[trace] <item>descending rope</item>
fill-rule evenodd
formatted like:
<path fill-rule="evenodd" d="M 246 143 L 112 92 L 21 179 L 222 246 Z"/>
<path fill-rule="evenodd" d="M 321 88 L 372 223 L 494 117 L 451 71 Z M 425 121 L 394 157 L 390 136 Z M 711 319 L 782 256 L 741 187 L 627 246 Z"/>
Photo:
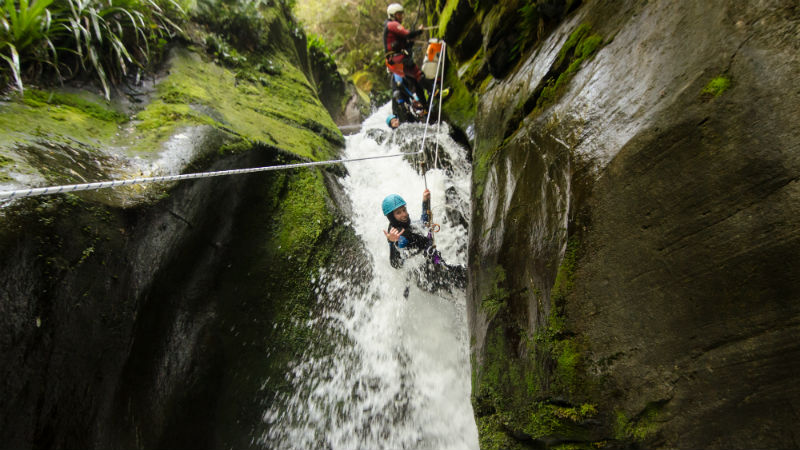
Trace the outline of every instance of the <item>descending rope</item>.
<path fill-rule="evenodd" d="M 420 149 L 417 153 L 422 153 L 423 162 L 422 163 L 422 171 L 425 189 L 428 190 L 426 174 L 427 168 L 427 153 L 425 153 L 425 144 L 427 137 L 428 129 L 430 125 L 431 113 L 435 101 L 436 81 L 441 78 L 443 87 L 444 69 L 444 63 L 443 52 L 445 45 L 444 42 L 437 63 L 433 85 L 433 92 L 431 93 L 427 117 Z M 430 243 L 428 251 L 432 256 L 435 252 L 435 242 L 434 233 L 438 231 L 438 225 L 434 224 L 433 219 L 433 213 L 430 207 L 430 199 L 425 204 L 428 221 L 426 224 L 430 229 L 429 233 Z M 439 128 L 441 124 L 441 100 L 443 92 L 440 89 L 439 94 L 440 100 L 439 123 Z M 436 159 L 438 159 L 438 138 L 437 141 L 437 155 Z"/>
<path fill-rule="evenodd" d="M 442 108 L 444 96 L 444 62 L 446 58 L 446 43 L 442 41 L 442 48 L 440 54 L 440 58 L 442 65 L 442 71 L 440 83 L 439 94 L 439 100 L 440 100 L 438 113 L 437 126 L 437 136 L 435 149 L 434 168 L 438 168 L 438 163 L 439 139 L 441 127 L 441 120 Z M 434 79 L 434 92 L 435 90 L 435 84 L 436 84 Z"/>
<path fill-rule="evenodd" d="M 188 180 L 221 176 L 245 174 L 326 165 L 340 164 L 350 162 L 414 155 L 419 153 L 399 153 L 386 155 L 346 159 L 302 163 L 241 169 L 237 169 L 167 176 L 137 178 L 126 180 L 109 181 L 38 188 L 33 188 L 8 191 L 0 191 L 0 199 L 11 199 L 54 194 L 93 190 L 139 184 Z"/>
<path fill-rule="evenodd" d="M 436 79 L 440 76 L 440 72 L 443 72 L 444 60 L 440 55 L 435 72 L 433 93 L 431 93 L 428 111 L 423 136 L 419 153 L 423 153 L 423 177 L 425 184 L 425 188 L 428 189 L 426 175 L 427 155 L 424 151 L 431 116 L 430 112 L 433 106 L 435 98 L 435 87 Z M 442 96 L 441 90 L 438 96 Z M 441 73 L 443 79 L 443 73 L 442 74 Z M 444 42 L 443 47 L 444 49 Z"/>

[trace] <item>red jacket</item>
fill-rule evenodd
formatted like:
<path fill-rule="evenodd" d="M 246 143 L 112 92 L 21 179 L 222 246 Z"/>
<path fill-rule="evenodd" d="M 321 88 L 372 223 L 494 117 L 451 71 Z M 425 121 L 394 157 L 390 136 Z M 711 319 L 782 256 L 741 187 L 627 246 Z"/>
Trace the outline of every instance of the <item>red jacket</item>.
<path fill-rule="evenodd" d="M 385 22 L 384 33 L 384 47 L 386 52 L 389 53 L 400 52 L 408 48 L 411 40 L 418 36 L 422 33 L 422 30 L 410 31 L 404 28 L 400 23 L 395 20 L 388 20 Z"/>

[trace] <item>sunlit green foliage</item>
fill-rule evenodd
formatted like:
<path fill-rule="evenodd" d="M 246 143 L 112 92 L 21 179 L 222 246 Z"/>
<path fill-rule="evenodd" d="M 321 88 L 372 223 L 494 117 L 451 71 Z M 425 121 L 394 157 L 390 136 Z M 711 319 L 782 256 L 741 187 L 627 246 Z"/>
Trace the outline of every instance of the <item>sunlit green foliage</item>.
<path fill-rule="evenodd" d="M 66 79 L 87 75 L 99 80 L 107 99 L 112 85 L 117 84 L 135 68 L 146 68 L 153 58 L 159 56 L 166 42 L 182 31 L 179 25 L 184 16 L 183 8 L 173 0 L 33 0 L 5 0 L 0 15 L 0 56 L 6 64 L 0 68 L 0 76 L 7 81 L 11 79 L 21 92 L 25 80 L 36 82 L 54 79 L 62 82 Z"/>
<path fill-rule="evenodd" d="M 110 94 L 109 83 L 117 84 L 127 74 L 130 66 L 143 67 L 148 64 L 151 55 L 158 53 L 159 48 L 166 44 L 166 38 L 181 30 L 179 26 L 169 18 L 165 11 L 154 0 L 112 0 L 105 2 L 94 0 L 67 0 L 69 12 L 62 24 L 72 37 L 72 47 L 70 51 L 76 53 L 79 67 L 74 67 L 73 72 L 84 71 L 94 72 L 102 85 L 107 98 Z M 169 4 L 180 12 L 180 7 L 173 3 Z"/>
<path fill-rule="evenodd" d="M 383 47 L 383 29 L 386 18 L 386 7 L 390 2 L 371 0 L 299 0 L 295 8 L 295 12 L 309 35 L 315 35 L 324 41 L 336 63 L 339 70 L 343 75 L 352 77 L 357 75 L 359 88 L 373 88 L 373 96 L 381 90 L 388 90 Z M 404 25 L 409 28 L 416 24 L 423 24 L 420 2 L 416 0 L 403 2 L 406 11 Z"/>
<path fill-rule="evenodd" d="M 27 0 L 20 0 L 17 4 L 12 0 L 6 0 L 0 16 L 0 56 L 7 64 L 10 71 L 19 90 L 23 90 L 22 71 L 22 62 L 28 62 L 29 59 L 47 61 L 56 58 L 55 47 L 49 37 L 52 21 L 52 16 L 47 8 L 53 0 L 39 0 L 30 5 Z M 52 53 L 52 57 L 48 57 L 47 53 L 49 49 Z M 23 57 L 21 61 L 20 52 Z"/>

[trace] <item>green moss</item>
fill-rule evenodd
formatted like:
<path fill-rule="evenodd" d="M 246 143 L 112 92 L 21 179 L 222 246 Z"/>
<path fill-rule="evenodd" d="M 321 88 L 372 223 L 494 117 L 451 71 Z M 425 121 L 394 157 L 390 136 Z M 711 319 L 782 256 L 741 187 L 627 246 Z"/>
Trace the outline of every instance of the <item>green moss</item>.
<path fill-rule="evenodd" d="M 527 448 L 512 437 L 522 435 L 537 441 L 566 440 L 577 448 L 589 448 L 603 443 L 593 442 L 594 425 L 589 422 L 600 414 L 595 401 L 597 384 L 586 372 L 584 356 L 589 348 L 583 339 L 566 332 L 562 304 L 573 287 L 580 249 L 580 241 L 574 236 L 568 243 L 550 296 L 551 304 L 547 324 L 531 337 L 526 334 L 527 325 L 519 322 L 506 302 L 510 295 L 506 287 L 506 275 L 499 265 L 492 274 L 491 288 L 481 304 L 483 310 L 493 315 L 484 343 L 483 366 L 473 365 L 473 400 L 482 448 Z M 543 299 L 542 292 L 534 290 L 534 298 Z M 562 399 L 556 404 L 547 400 L 552 398 Z"/>
<path fill-rule="evenodd" d="M 508 347 L 513 345 L 507 341 L 507 335 L 515 331 L 513 326 L 509 327 L 509 314 L 507 310 L 498 316 L 496 326 L 490 327 L 485 340 L 484 357 L 485 364 L 481 367 L 473 366 L 473 370 L 479 371 L 473 375 L 473 384 L 474 402 L 476 406 L 476 417 L 487 415 L 500 411 L 516 411 L 526 409 L 528 386 L 527 381 L 524 375 L 534 368 L 528 359 L 518 357 L 516 350 Z"/>
<path fill-rule="evenodd" d="M 601 45 L 603 45 L 604 41 L 602 37 L 598 35 L 594 34 L 595 35 L 590 35 L 581 40 L 577 47 L 575 53 L 577 56 L 577 60 L 581 61 L 589 57 L 597 51 Z"/>
<path fill-rule="evenodd" d="M 581 24 L 569 37 L 561 49 L 547 77 L 544 81 L 535 104 L 535 110 L 540 110 L 553 103 L 563 94 L 574 75 L 580 68 L 584 61 L 592 57 L 604 43 L 604 39 L 600 36 L 591 32 L 591 26 L 587 24 Z"/>
<path fill-rule="evenodd" d="M 539 10 L 539 6 L 535 0 L 527 0 L 523 6 L 519 8 L 518 12 L 521 18 L 520 22 L 517 26 L 517 38 L 515 47 L 518 53 L 522 54 L 529 45 L 535 44 L 536 40 L 536 35 L 539 25 L 540 19 Z"/>
<path fill-rule="evenodd" d="M 194 84 L 192 79 L 187 77 L 170 77 L 158 86 L 159 97 L 164 103 L 171 104 L 189 104 L 193 103 L 204 104 L 208 104 L 213 101 L 213 97 L 205 86 Z"/>
<path fill-rule="evenodd" d="M 47 105 L 60 106 L 65 108 L 69 108 L 75 111 L 84 113 L 90 117 L 100 120 L 110 122 L 123 122 L 128 120 L 127 116 L 112 109 L 107 102 L 98 98 L 97 102 L 87 100 L 77 95 L 57 92 L 55 91 L 44 91 L 32 89 L 27 89 L 24 93 L 23 102 L 28 105 L 34 107 L 41 107 Z"/>
<path fill-rule="evenodd" d="M 10 148 L 28 144 L 40 138 L 45 138 L 51 141 L 69 143 L 74 140 L 91 145 L 100 145 L 104 142 L 111 141 L 119 130 L 119 123 L 115 121 L 99 120 L 87 112 L 73 106 L 57 104 L 51 105 L 28 100 L 28 102 L 22 101 L 14 101 L 3 104 L 0 110 L 0 127 L 3 131 L 0 135 L 0 148 Z"/>
<path fill-rule="evenodd" d="M 13 159 L 0 155 L 0 182 L 6 182 L 14 180 L 5 173 L 6 169 L 12 166 L 15 162 Z"/>
<path fill-rule="evenodd" d="M 501 309 L 505 307 L 509 295 L 508 291 L 504 288 L 504 283 L 506 279 L 506 274 L 504 268 L 499 265 L 495 267 L 494 275 L 494 279 L 491 292 L 488 296 L 484 297 L 481 303 L 481 307 L 486 314 L 488 319 L 491 320 Z"/>
<path fill-rule="evenodd" d="M 583 357 L 583 350 L 578 344 L 576 340 L 570 339 L 564 339 L 554 343 L 553 350 L 556 362 L 554 377 L 559 388 L 564 392 L 571 394 L 577 393 L 580 389 L 579 366 Z"/>
<path fill-rule="evenodd" d="M 484 149 L 479 147 L 475 149 L 475 153 L 473 165 L 472 182 L 474 195 L 476 199 L 481 199 L 484 192 L 486 180 L 488 174 L 489 168 L 496 156 L 504 151 L 505 147 L 506 146 L 502 145 L 492 149 Z"/>
<path fill-rule="evenodd" d="M 455 65 L 449 62 L 451 61 L 448 57 L 448 63 L 446 67 L 446 72 L 445 79 L 451 90 L 451 94 L 444 103 L 444 110 L 452 123 L 460 128 L 465 129 L 473 122 L 476 115 L 478 102 L 475 96 L 458 76 L 458 72 Z"/>
<path fill-rule="evenodd" d="M 495 78 L 493 76 L 489 75 L 483 80 L 479 86 L 478 92 L 482 93 L 486 91 L 490 82 Z"/>
<path fill-rule="evenodd" d="M 648 403 L 642 411 L 634 417 L 630 417 L 621 411 L 616 411 L 615 416 L 616 420 L 614 429 L 615 433 L 615 438 L 620 441 L 631 440 L 641 443 L 655 436 L 660 428 L 660 418 L 666 401 L 654 401 Z"/>
<path fill-rule="evenodd" d="M 556 277 L 551 293 L 551 298 L 556 306 L 559 306 L 565 299 L 567 295 L 572 289 L 574 285 L 576 265 L 579 256 L 580 240 L 574 236 L 568 240 L 564 256 L 557 272 Z"/>
<path fill-rule="evenodd" d="M 479 438 L 479 448 L 483 450 L 505 450 L 520 449 L 524 448 L 521 443 L 512 438 L 507 432 L 504 426 L 504 421 L 500 415 L 491 415 L 477 418 L 476 423 L 478 428 Z"/>
<path fill-rule="evenodd" d="M 485 186 L 486 178 L 488 174 L 489 164 L 491 155 L 487 152 L 483 152 L 473 165 L 472 183 L 475 199 L 481 199 L 482 197 Z"/>
<path fill-rule="evenodd" d="M 578 407 L 568 407 L 539 402 L 534 404 L 526 426 L 524 432 L 537 439 L 543 438 L 554 437 L 569 438 L 573 440 L 577 440 L 581 438 L 585 439 L 584 432 L 579 426 L 581 422 L 594 417 L 597 413 L 596 406 L 589 404 L 584 404 Z"/>
<path fill-rule="evenodd" d="M 438 23 L 439 27 L 437 31 L 438 37 L 444 37 L 446 32 L 447 26 L 452 15 L 458 6 L 460 0 L 447 0 L 447 2 L 444 7 L 444 8 L 439 16 L 439 21 Z M 438 5 L 437 3 L 437 11 L 438 9 Z"/>
<path fill-rule="evenodd" d="M 210 125 L 252 142 L 260 142 L 311 159 L 325 159 L 331 157 L 336 147 L 344 142 L 341 134 L 303 74 L 287 61 L 280 62 L 282 69 L 278 75 L 268 76 L 268 83 L 238 79 L 233 71 L 204 61 L 197 55 L 187 51 L 178 51 L 172 61 L 170 75 L 157 87 L 159 100 L 153 102 L 137 115 L 139 131 L 156 131 L 132 143 L 135 151 L 150 151 L 160 148 L 160 144 L 178 127 L 188 124 Z"/>
<path fill-rule="evenodd" d="M 586 381 L 582 375 L 582 369 L 583 355 L 587 350 L 585 343 L 574 337 L 564 338 L 565 320 L 563 311 L 566 300 L 574 285 L 576 267 L 579 256 L 580 242 L 576 236 L 572 236 L 568 241 L 565 253 L 559 266 L 554 284 L 550 294 L 551 306 L 546 329 L 542 340 L 547 342 L 552 356 L 555 361 L 555 367 L 553 373 L 556 388 L 568 395 L 577 395 L 586 390 L 583 385 Z"/>
<path fill-rule="evenodd" d="M 480 445 L 482 449 L 501 449 L 523 448 L 518 441 L 511 436 L 510 430 L 521 430 L 524 422 L 518 413 L 526 409 L 525 404 L 527 398 L 524 394 L 526 387 L 523 375 L 527 371 L 520 366 L 527 362 L 511 356 L 502 328 L 492 327 L 486 339 L 485 358 L 486 363 L 479 373 L 473 373 L 473 401 L 479 433 Z M 473 371 L 477 370 L 477 366 L 473 364 Z"/>
<path fill-rule="evenodd" d="M 701 92 L 701 96 L 709 98 L 714 98 L 718 97 L 728 90 L 731 86 L 731 79 L 724 75 L 720 75 L 712 79 L 704 88 Z"/>
<path fill-rule="evenodd" d="M 201 124 L 213 124 L 214 122 L 207 117 L 193 111 L 189 105 L 167 103 L 157 100 L 148 105 L 148 108 L 138 113 L 135 118 L 138 122 L 136 126 L 138 130 L 146 134 L 153 135 L 149 132 L 155 131 L 159 137 L 167 137 L 173 130 L 176 124 L 194 123 Z"/>
<path fill-rule="evenodd" d="M 223 144 L 219 150 L 219 155 L 226 155 L 242 153 L 253 149 L 254 147 L 253 143 L 243 139 L 242 139 L 229 143 Z"/>
<path fill-rule="evenodd" d="M 570 35 L 558 54 L 555 64 L 557 66 L 561 65 L 571 52 L 578 46 L 582 39 L 589 35 L 591 28 L 590 24 L 584 23 L 576 28 Z"/>
<path fill-rule="evenodd" d="M 323 182 L 321 173 L 315 170 L 301 169 L 289 180 L 286 195 L 281 202 L 276 217 L 279 225 L 278 240 L 280 251 L 303 263 L 307 262 L 324 230 L 330 228 L 333 222 L 333 218 L 326 203 L 327 191 Z"/>
<path fill-rule="evenodd" d="M 490 415 L 477 417 L 476 422 L 478 427 L 480 448 L 484 450 L 489 449 L 526 449 L 530 448 L 527 443 L 521 442 L 513 437 L 511 433 L 526 435 L 527 439 L 542 442 L 557 440 L 571 441 L 565 448 L 587 449 L 600 447 L 603 443 L 593 441 L 583 423 L 598 416 L 596 406 L 589 404 L 584 404 L 577 407 L 565 407 L 542 402 L 535 402 L 525 408 L 527 412 L 522 420 L 507 413 L 496 412 Z"/>
<path fill-rule="evenodd" d="M 602 448 L 596 443 L 587 444 L 589 443 L 563 443 L 550 447 L 554 450 L 593 450 L 597 448 Z"/>
<path fill-rule="evenodd" d="M 485 54 L 482 48 L 474 54 L 470 59 L 470 60 L 458 67 L 457 72 L 460 78 L 468 88 L 472 89 L 486 81 L 478 79 L 480 77 L 484 63 L 484 56 Z"/>
<path fill-rule="evenodd" d="M 170 61 L 169 75 L 157 85 L 155 98 L 128 123 L 128 117 L 115 111 L 108 103 L 87 93 L 76 94 L 31 90 L 0 106 L 0 154 L 16 163 L 4 165 L 0 179 L 10 179 L 8 172 L 12 170 L 27 174 L 40 174 L 51 183 L 77 182 L 110 178 L 118 166 L 118 160 L 105 154 L 106 149 L 112 148 L 126 152 L 128 156 L 157 155 L 164 145 L 183 126 L 205 126 L 219 129 L 206 144 L 219 146 L 210 149 L 213 154 L 243 151 L 258 143 L 314 160 L 330 158 L 343 142 L 343 137 L 301 72 L 286 61 L 279 63 L 285 67 L 266 84 L 238 80 L 232 71 L 218 66 L 185 49 L 176 49 Z M 87 158 L 88 163 L 75 168 L 70 154 Z M 117 191 L 139 197 L 143 191 L 135 186 Z M 226 142 L 230 144 L 240 143 L 238 147 L 218 148 Z M 154 187 L 147 190 L 155 195 Z M 101 167 L 94 161 L 102 161 Z"/>

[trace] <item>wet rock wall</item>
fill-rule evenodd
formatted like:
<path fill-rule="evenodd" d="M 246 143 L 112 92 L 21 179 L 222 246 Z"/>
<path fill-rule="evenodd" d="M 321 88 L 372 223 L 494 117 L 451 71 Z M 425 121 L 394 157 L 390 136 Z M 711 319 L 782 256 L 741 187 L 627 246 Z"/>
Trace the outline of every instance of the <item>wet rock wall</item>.
<path fill-rule="evenodd" d="M 798 92 L 794 82 L 800 71 L 795 35 L 800 24 L 797 6 L 787 1 L 678 3 L 670 2 L 521 2 L 493 6 L 482 2 L 447 1 L 431 20 L 447 23 L 442 33 L 449 43 L 472 43 L 451 53 L 457 100 L 445 107 L 462 127 L 473 130 L 473 219 L 470 241 L 470 320 L 473 361 L 473 400 L 483 448 L 538 448 L 562 445 L 605 447 L 787 447 L 798 442 L 792 424 L 800 393 L 797 389 L 798 280 L 793 271 L 798 248 L 795 187 L 798 174 Z M 492 58 L 503 51 L 512 57 Z"/>
<path fill-rule="evenodd" d="M 312 276 L 348 235 L 328 188 L 335 173 L 324 170 L 295 170 L 35 198 L 5 204 L 0 214 L 0 331 L 0 448 L 247 448 L 264 432 L 261 417 L 266 403 L 288 386 L 284 378 L 289 360 L 306 345 L 311 333 L 301 325 L 312 307 Z M 275 70 L 253 81 L 214 61 L 197 45 L 173 48 L 162 72 L 129 95 L 107 103 L 86 89 L 35 90 L 0 102 L 1 182 L 5 188 L 73 183 L 148 175 L 263 166 L 330 158 L 344 142 L 308 78 L 297 65 L 295 52 L 272 54 Z M 286 20 L 275 14 L 274 31 L 291 42 Z"/>

